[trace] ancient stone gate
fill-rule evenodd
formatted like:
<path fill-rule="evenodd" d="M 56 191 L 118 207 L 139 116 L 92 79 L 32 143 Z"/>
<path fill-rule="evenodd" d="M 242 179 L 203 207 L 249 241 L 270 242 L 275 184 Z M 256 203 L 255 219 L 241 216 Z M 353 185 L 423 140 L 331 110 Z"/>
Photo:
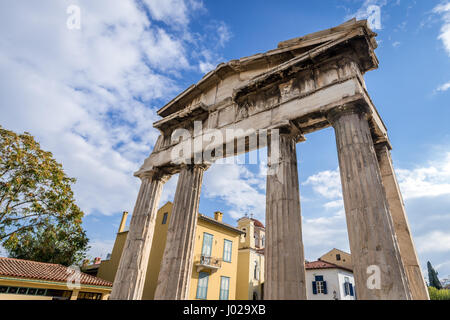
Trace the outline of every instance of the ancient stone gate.
<path fill-rule="evenodd" d="M 244 141 L 246 149 L 232 148 L 232 155 L 268 146 L 268 166 L 277 172 L 267 176 L 265 276 L 265 299 L 306 299 L 305 275 L 296 151 L 296 144 L 305 140 L 305 134 L 331 126 L 335 130 L 345 209 L 358 299 L 428 299 L 428 295 L 409 228 L 403 202 L 391 161 L 389 141 L 386 128 L 367 92 L 363 76 L 366 72 L 378 68 L 378 61 L 374 52 L 377 46 L 375 36 L 365 21 L 351 20 L 337 27 L 280 43 L 277 49 L 221 64 L 158 111 L 162 119 L 153 125 L 162 132 L 153 151 L 136 174 L 142 181 L 125 245 L 111 295 L 111 299 L 141 299 L 155 224 L 155 218 L 163 185 L 172 174 L 179 173 L 179 177 L 165 250 L 155 295 L 156 299 L 186 299 L 193 266 L 193 247 L 203 173 L 211 165 L 200 156 L 205 147 L 202 134 L 195 131 L 194 123 L 200 123 L 203 128 L 215 130 L 223 134 L 224 140 L 214 140 L 214 159 L 229 156 L 225 149 L 239 140 Z M 248 143 L 248 129 L 255 130 L 257 136 L 262 132 L 269 132 L 270 142 L 259 139 L 257 144 Z M 174 158 L 181 145 L 195 145 L 183 154 L 184 162 Z M 188 132 L 188 136 L 172 138 L 178 128 Z M 238 133 L 230 137 L 226 135 L 231 129 Z"/>

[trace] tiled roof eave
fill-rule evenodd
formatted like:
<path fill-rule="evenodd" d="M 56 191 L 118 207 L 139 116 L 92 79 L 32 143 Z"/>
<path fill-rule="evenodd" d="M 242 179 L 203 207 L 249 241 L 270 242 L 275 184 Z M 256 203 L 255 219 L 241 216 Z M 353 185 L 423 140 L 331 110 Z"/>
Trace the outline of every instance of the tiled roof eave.
<path fill-rule="evenodd" d="M 7 276 L 0 275 L 0 280 L 19 281 L 21 281 L 29 283 L 52 284 L 52 285 L 67 286 L 67 282 L 65 281 L 61 281 L 49 280 L 34 278 L 21 277 Z M 80 282 L 81 289 L 82 288 L 90 288 L 107 289 L 111 289 L 113 284 L 109 285 L 97 285 Z"/>
<path fill-rule="evenodd" d="M 17 279 L 22 279 L 22 281 L 41 281 L 50 282 L 56 284 L 67 283 L 70 279 L 70 274 L 74 272 L 69 270 L 69 268 L 61 265 L 27 260 L 0 257 L 0 277 L 5 278 Z M 103 279 L 81 272 L 80 273 L 80 285 L 84 286 L 103 287 L 112 287 L 112 283 Z"/>

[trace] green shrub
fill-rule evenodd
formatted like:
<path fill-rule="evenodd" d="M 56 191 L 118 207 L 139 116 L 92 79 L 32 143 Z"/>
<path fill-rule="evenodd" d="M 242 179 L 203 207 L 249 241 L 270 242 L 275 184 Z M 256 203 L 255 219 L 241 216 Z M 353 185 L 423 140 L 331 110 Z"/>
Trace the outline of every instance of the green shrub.
<path fill-rule="evenodd" d="M 450 290 L 448 289 L 443 289 L 439 290 L 433 287 L 428 287 L 430 298 L 432 300 L 450 300 Z"/>

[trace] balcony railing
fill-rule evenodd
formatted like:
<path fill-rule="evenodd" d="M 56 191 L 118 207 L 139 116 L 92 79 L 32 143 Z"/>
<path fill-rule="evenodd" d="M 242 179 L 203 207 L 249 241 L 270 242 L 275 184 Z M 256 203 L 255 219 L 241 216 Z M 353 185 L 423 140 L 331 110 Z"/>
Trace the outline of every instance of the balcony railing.
<path fill-rule="evenodd" d="M 197 272 L 200 272 L 201 270 L 208 269 L 212 271 L 215 271 L 221 268 L 221 266 L 222 260 L 218 258 L 202 255 L 201 255 L 197 257 L 196 261 Z"/>

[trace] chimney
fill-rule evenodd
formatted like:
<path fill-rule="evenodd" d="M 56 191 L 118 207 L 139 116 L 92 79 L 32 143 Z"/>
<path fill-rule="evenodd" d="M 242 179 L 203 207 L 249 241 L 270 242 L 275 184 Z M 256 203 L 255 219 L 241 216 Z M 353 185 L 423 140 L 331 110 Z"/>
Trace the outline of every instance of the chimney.
<path fill-rule="evenodd" d="M 89 259 L 84 259 L 82 265 L 82 267 L 85 267 L 89 265 L 90 261 Z"/>
<path fill-rule="evenodd" d="M 101 258 L 100 257 L 96 257 L 94 260 L 94 264 L 96 265 L 101 263 Z"/>
<path fill-rule="evenodd" d="M 222 222 L 223 217 L 223 213 L 219 211 L 216 211 L 214 214 L 214 219 L 219 222 Z"/>
<path fill-rule="evenodd" d="M 123 214 L 119 228 L 118 233 L 120 233 L 124 231 L 126 224 L 128 213 L 127 211 L 124 211 Z"/>

